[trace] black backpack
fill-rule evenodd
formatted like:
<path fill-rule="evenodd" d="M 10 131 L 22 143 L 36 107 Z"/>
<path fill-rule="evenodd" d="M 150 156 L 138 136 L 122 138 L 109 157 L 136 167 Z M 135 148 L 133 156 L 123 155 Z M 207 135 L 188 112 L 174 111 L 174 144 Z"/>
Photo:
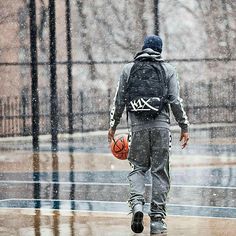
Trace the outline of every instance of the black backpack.
<path fill-rule="evenodd" d="M 146 59 L 144 60 L 136 60 L 131 70 L 128 82 L 127 91 L 127 101 L 126 106 L 128 112 L 132 112 L 140 119 L 148 120 L 151 119 L 155 119 L 160 113 L 166 103 L 167 93 L 168 89 L 167 84 L 166 74 L 161 62 Z"/>

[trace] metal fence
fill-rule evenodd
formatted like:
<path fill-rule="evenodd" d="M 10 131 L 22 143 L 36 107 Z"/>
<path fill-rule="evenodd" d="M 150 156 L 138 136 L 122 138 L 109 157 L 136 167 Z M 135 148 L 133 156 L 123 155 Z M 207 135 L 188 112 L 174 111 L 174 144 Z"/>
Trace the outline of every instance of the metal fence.
<path fill-rule="evenodd" d="M 73 97 L 73 102 L 74 106 L 73 113 L 74 127 L 74 132 L 84 132 L 108 129 L 109 123 L 109 112 L 111 101 L 110 90 L 108 90 L 106 94 L 94 95 L 89 96 L 82 91 L 77 95 Z M 22 96 L 20 97 L 0 97 L 0 137 L 23 136 L 32 135 L 32 114 L 30 100 L 31 102 L 31 96 Z M 45 96 L 40 101 L 39 108 L 40 106 L 39 120 L 40 134 L 49 134 L 51 130 L 50 107 L 50 96 Z M 58 133 L 69 133 L 68 118 L 67 98 L 64 96 L 58 96 Z"/>
<path fill-rule="evenodd" d="M 183 92 L 182 96 L 184 100 L 186 107 L 186 111 L 192 124 L 213 123 L 236 123 L 236 78 L 231 77 L 226 79 L 218 80 L 201 81 L 192 83 L 185 83 L 182 92 Z"/>
<path fill-rule="evenodd" d="M 188 83 L 182 85 L 181 96 L 184 100 L 185 108 L 191 124 L 226 123 L 236 123 L 236 82 L 235 78 L 229 78 L 223 80 Z M 90 93 L 82 91 L 73 96 L 73 114 L 74 132 L 84 132 L 102 130 L 108 129 L 109 125 L 109 112 L 115 90 L 108 89 L 104 92 Z M 31 97 L 24 95 L 20 97 L 0 97 L 0 137 L 23 136 L 32 135 L 32 122 Z M 40 134 L 49 134 L 51 130 L 50 107 L 50 95 L 44 95 L 39 100 L 39 120 Z M 67 98 L 63 93 L 58 93 L 58 133 L 68 133 L 69 128 L 68 119 L 68 102 Z M 127 126 L 126 121 L 125 112 L 123 118 L 119 127 L 123 128 Z M 172 116 L 172 123 L 175 121 Z"/>

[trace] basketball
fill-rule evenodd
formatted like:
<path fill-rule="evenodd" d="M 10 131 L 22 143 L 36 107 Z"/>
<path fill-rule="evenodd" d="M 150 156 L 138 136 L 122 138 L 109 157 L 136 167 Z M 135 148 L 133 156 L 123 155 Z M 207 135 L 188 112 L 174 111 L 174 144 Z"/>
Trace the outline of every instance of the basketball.
<path fill-rule="evenodd" d="M 129 150 L 128 141 L 128 134 L 119 134 L 113 139 L 110 145 L 111 151 L 114 157 L 115 157 L 120 160 L 126 160 L 128 156 L 128 148 Z"/>

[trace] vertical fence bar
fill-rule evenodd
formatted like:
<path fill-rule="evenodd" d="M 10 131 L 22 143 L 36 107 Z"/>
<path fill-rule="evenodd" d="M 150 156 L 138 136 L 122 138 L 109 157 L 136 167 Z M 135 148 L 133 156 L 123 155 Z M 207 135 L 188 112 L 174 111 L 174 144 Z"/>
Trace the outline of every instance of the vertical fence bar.
<path fill-rule="evenodd" d="M 1 108 L 1 136 L 4 137 L 5 135 L 5 123 L 4 122 L 5 118 L 3 117 L 5 117 L 4 110 L 4 102 L 2 98 L 1 98 L 0 102 Z"/>
<path fill-rule="evenodd" d="M 208 86 L 208 123 L 212 121 L 212 118 L 213 110 L 210 110 L 213 108 L 211 108 L 213 104 L 213 84 L 211 80 L 210 79 Z"/>
<path fill-rule="evenodd" d="M 80 115 L 81 129 L 81 133 L 85 132 L 84 131 L 84 96 L 83 91 L 80 91 Z"/>
<path fill-rule="evenodd" d="M 32 134 L 33 140 L 32 138 L 33 151 L 38 153 L 39 149 L 39 107 L 38 86 L 38 74 L 37 63 L 38 65 L 37 56 L 37 35 L 36 14 L 36 7 L 35 0 L 30 0 L 29 10 L 30 20 L 30 42 L 31 62 L 31 86 L 32 94 L 31 99 L 32 119 Z"/>
<path fill-rule="evenodd" d="M 51 126 L 51 148 L 52 152 L 57 152 L 58 150 L 58 105 L 57 88 L 57 84 L 56 63 L 56 30 L 55 9 L 55 0 L 49 0 L 49 40 L 50 60 L 50 82 L 51 96 L 50 94 L 51 112 L 50 118 Z"/>
<path fill-rule="evenodd" d="M 208 112 L 208 119 L 207 123 L 209 123 L 213 121 L 214 122 L 215 122 L 215 118 L 214 120 L 211 119 L 215 116 L 213 116 L 214 112 L 214 108 L 212 108 L 214 103 L 213 102 L 213 84 L 211 80 L 210 79 L 208 86 L 208 102 L 209 100 L 208 109 L 209 109 Z M 209 136 L 211 140 L 214 138 L 214 132 L 215 128 L 213 127 L 211 127 L 209 131 Z"/>
<path fill-rule="evenodd" d="M 24 94 L 22 94 L 21 99 L 21 110 L 22 124 L 22 128 L 23 134 L 21 135 L 26 136 L 26 95 Z"/>
<path fill-rule="evenodd" d="M 110 121 L 110 116 L 111 102 L 111 89 L 108 89 L 108 98 L 107 96 L 108 100 L 108 105 L 107 103 L 108 107 L 108 129 L 110 125 L 109 123 Z"/>
<path fill-rule="evenodd" d="M 188 103 L 189 99 L 189 94 L 188 85 L 186 81 L 183 86 L 183 89 L 181 89 L 181 96 L 184 100 L 185 101 L 184 105 L 185 111 L 187 115 L 189 118 L 189 120 L 191 116 L 190 111 L 193 112 L 193 109 L 192 111 L 189 101 Z"/>
<path fill-rule="evenodd" d="M 7 124 L 6 126 L 7 130 L 6 128 L 7 132 L 7 136 L 10 136 L 10 97 L 7 97 L 6 112 L 7 112 L 6 115 L 6 120 Z"/>
<path fill-rule="evenodd" d="M 4 134 L 3 133 L 3 107 L 2 98 L 0 98 L 0 136 L 1 138 Z"/>
<path fill-rule="evenodd" d="M 20 108 L 19 101 L 19 97 L 16 97 L 16 114 L 17 118 L 16 116 L 17 128 L 17 135 L 20 135 Z"/>
<path fill-rule="evenodd" d="M 0 118 L 1 124 L 1 137 L 4 137 L 5 135 L 5 123 L 4 122 L 5 118 L 3 117 L 5 117 L 4 110 L 4 99 L 2 98 L 0 99 L 0 103 L 1 115 L 0 113 L 1 117 L 1 120 Z"/>
<path fill-rule="evenodd" d="M 7 97 L 7 136 L 10 136 L 10 132 L 11 128 L 10 129 L 11 123 L 11 112 L 10 107 L 11 109 L 10 104 L 10 97 Z"/>
<path fill-rule="evenodd" d="M 233 93 L 232 91 L 233 95 L 232 108 L 233 112 L 232 114 L 233 118 L 233 122 L 236 123 L 236 79 L 234 78 L 232 78 L 232 84 L 233 90 L 232 88 Z"/>
<path fill-rule="evenodd" d="M 14 119 L 15 115 L 14 105 L 14 101 L 12 98 L 10 101 L 10 112 L 11 110 L 10 115 L 10 136 L 14 136 L 15 132 L 15 127 L 14 123 L 15 117 Z"/>
<path fill-rule="evenodd" d="M 14 97 L 13 100 L 13 112 L 14 110 L 13 117 L 13 136 L 16 136 L 18 132 L 17 113 L 17 97 Z"/>
<path fill-rule="evenodd" d="M 67 66 L 68 84 L 67 96 L 68 102 L 68 122 L 69 134 L 73 134 L 73 93 L 72 84 L 73 86 L 72 75 L 72 55 L 71 50 L 72 52 L 71 35 L 71 15 L 70 4 L 70 0 L 66 0 L 66 33 L 67 51 Z"/>
<path fill-rule="evenodd" d="M 6 135 L 6 131 L 7 133 L 6 128 L 6 124 L 7 126 L 6 121 L 6 99 L 4 99 L 3 106 L 3 131 L 5 137 Z"/>
<path fill-rule="evenodd" d="M 10 132 L 11 128 L 10 129 L 11 125 L 11 112 L 10 108 L 11 110 L 10 103 L 10 97 L 7 97 L 7 112 L 8 110 L 7 117 L 7 136 L 10 136 Z"/>

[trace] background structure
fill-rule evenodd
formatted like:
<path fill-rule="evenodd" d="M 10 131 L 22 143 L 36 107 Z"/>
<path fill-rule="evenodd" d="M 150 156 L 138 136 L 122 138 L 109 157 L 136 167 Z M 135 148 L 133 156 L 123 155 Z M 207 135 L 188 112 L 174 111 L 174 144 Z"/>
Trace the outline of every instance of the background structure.
<path fill-rule="evenodd" d="M 139 1 L 122 0 L 118 2 L 111 0 L 84 1 L 80 0 L 68 1 L 55 1 L 55 44 L 52 40 L 50 15 L 53 11 L 49 0 L 36 0 L 36 29 L 35 34 L 37 46 L 37 74 L 38 82 L 36 91 L 38 96 L 38 111 L 34 114 L 39 116 L 39 134 L 48 134 L 54 132 L 54 137 L 59 133 L 67 133 L 106 130 L 109 125 L 109 111 L 121 69 L 125 63 L 132 60 L 134 56 L 141 48 L 144 37 L 155 32 L 159 32 L 164 41 L 163 58 L 172 63 L 178 70 L 181 89 L 181 93 L 191 124 L 201 124 L 222 126 L 235 123 L 236 116 L 235 112 L 236 90 L 235 65 L 236 55 L 236 6 L 235 1 L 229 0 L 209 1 L 197 0 L 183 1 L 179 0 L 171 1 L 156 0 L 152 1 L 139 0 Z M 32 92 L 31 65 L 32 45 L 30 36 L 34 27 L 30 28 L 30 1 L 23 0 L 17 1 L 0 1 L 0 32 L 0 136 L 23 136 L 32 135 L 32 106 L 34 99 Z M 54 81 L 51 76 L 53 49 L 55 53 Z M 126 127 L 125 116 L 120 127 Z M 218 135 L 210 133 L 212 137 Z M 225 130 L 224 135 L 229 133 Z"/>

